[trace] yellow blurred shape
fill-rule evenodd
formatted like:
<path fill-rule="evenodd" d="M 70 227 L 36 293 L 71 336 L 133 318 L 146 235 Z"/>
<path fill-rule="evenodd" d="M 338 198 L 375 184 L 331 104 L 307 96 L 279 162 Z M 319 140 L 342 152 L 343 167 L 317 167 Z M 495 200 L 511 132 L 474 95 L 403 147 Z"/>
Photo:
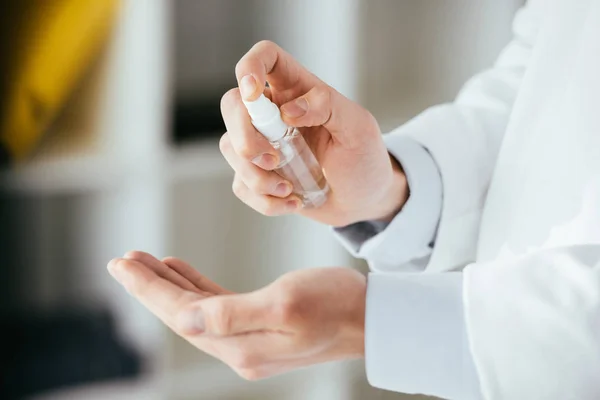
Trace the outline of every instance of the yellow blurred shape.
<path fill-rule="evenodd" d="M 0 140 L 9 153 L 12 159 L 16 161 L 22 160 L 32 152 L 95 58 L 108 38 L 119 7 L 120 0 L 39 0 L 30 2 L 19 11 L 25 13 L 21 26 L 15 27 L 14 47 L 10 53 L 11 68 L 8 95 L 4 102 L 5 106 L 1 123 Z"/>

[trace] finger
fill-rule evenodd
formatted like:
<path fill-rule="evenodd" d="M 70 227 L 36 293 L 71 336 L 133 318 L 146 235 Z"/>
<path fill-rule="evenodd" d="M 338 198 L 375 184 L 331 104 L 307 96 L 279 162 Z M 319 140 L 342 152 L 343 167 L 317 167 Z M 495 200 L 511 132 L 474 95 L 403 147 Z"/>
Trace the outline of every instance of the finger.
<path fill-rule="evenodd" d="M 313 350 L 307 353 L 307 347 L 302 345 L 293 334 L 279 331 L 255 331 L 231 336 L 213 336 L 193 335 L 185 337 L 191 344 L 221 360 L 228 365 L 242 377 L 249 380 L 257 380 L 277 375 L 306 366 L 348 358 L 346 353 L 333 354 L 327 351 L 315 352 L 315 346 L 309 345 Z"/>
<path fill-rule="evenodd" d="M 160 261 L 153 256 L 147 253 L 139 251 L 129 251 L 124 256 L 125 259 L 139 262 L 146 266 L 154 272 L 160 277 L 186 290 L 198 292 L 201 294 L 207 294 L 203 292 L 190 281 L 176 271 L 170 268 L 164 263 Z"/>
<path fill-rule="evenodd" d="M 289 54 L 271 41 L 261 41 L 252 47 L 239 61 L 235 69 L 238 85 L 243 92 L 244 100 L 255 100 L 264 90 L 266 81 L 270 82 L 269 86 L 275 90 L 280 97 L 290 99 L 297 96 L 319 82 L 318 78 L 308 71 Z M 281 101 L 288 100 L 275 99 Z"/>
<path fill-rule="evenodd" d="M 233 293 L 214 282 L 203 275 L 190 265 L 184 261 L 180 259 L 172 257 L 168 257 L 162 260 L 166 265 L 188 280 L 198 288 L 203 291 L 218 294 L 231 294 Z"/>
<path fill-rule="evenodd" d="M 211 337 L 213 347 L 219 355 L 219 358 L 246 379 L 255 380 L 265 376 L 254 376 L 257 375 L 266 375 L 260 371 L 273 364 L 281 365 L 286 358 L 292 357 L 298 352 L 304 350 L 296 348 L 290 344 L 293 340 L 290 335 L 283 333 L 271 331 L 258 331 L 230 336 Z M 194 338 L 190 342 L 195 343 Z"/>
<path fill-rule="evenodd" d="M 195 335 L 202 334 L 221 337 L 226 336 L 238 335 L 244 333 L 273 329 L 279 324 L 274 304 L 265 294 L 265 289 L 254 292 L 243 294 L 235 294 L 215 296 L 190 304 L 179 312 L 177 316 L 177 329 L 184 335 Z"/>
<path fill-rule="evenodd" d="M 276 173 L 271 171 L 267 171 L 246 160 L 243 159 L 236 154 L 231 144 L 228 133 L 225 133 L 221 139 L 220 144 L 220 148 L 223 155 L 227 161 L 239 177 L 245 184 L 249 188 L 256 193 L 284 198 L 291 194 L 293 188 L 290 182 L 289 182 Z"/>
<path fill-rule="evenodd" d="M 274 169 L 278 164 L 278 154 L 265 137 L 260 134 L 254 127 L 251 122 L 248 112 L 241 99 L 239 89 L 231 89 L 221 98 L 221 111 L 228 133 L 229 140 L 234 151 L 243 159 L 250 161 L 254 160 L 259 161 L 260 156 L 260 166 L 266 169 Z"/>
<path fill-rule="evenodd" d="M 244 361 L 248 360 L 246 364 L 241 364 L 246 368 L 233 368 L 241 377 L 252 381 L 276 376 L 285 373 L 301 368 L 318 364 L 339 360 L 347 360 L 348 356 L 344 354 L 337 355 L 326 352 L 309 356 L 301 353 L 297 350 L 285 353 L 286 357 L 277 357 L 270 359 L 264 356 L 260 357 L 261 355 L 257 357 L 250 355 L 240 359 Z M 269 348 L 273 347 L 270 343 L 266 346 L 257 348 Z M 254 363 L 255 359 L 259 363 Z"/>
<path fill-rule="evenodd" d="M 266 87 L 264 90 L 263 94 L 270 100 L 273 102 L 274 101 L 272 91 L 270 87 Z"/>
<path fill-rule="evenodd" d="M 299 198 L 293 194 L 285 198 L 280 198 L 272 196 L 258 194 L 251 190 L 236 174 L 233 182 L 232 189 L 235 195 L 243 202 L 255 210 L 266 216 L 278 216 L 293 213 L 301 210 L 302 204 Z"/>
<path fill-rule="evenodd" d="M 303 95 L 281 106 L 282 117 L 288 125 L 298 127 L 306 127 L 323 126 L 330 132 L 332 136 L 347 144 L 361 144 L 365 141 L 373 141 L 369 133 L 374 131 L 372 127 L 374 123 L 372 115 L 364 108 L 348 99 L 326 84 L 319 84 Z"/>
<path fill-rule="evenodd" d="M 286 360 L 271 362 L 267 362 L 254 367 L 240 368 L 233 368 L 236 373 L 243 378 L 250 381 L 255 381 L 280 375 L 300 368 L 317 364 L 318 362 L 306 357 L 301 358 L 303 359 L 290 361 Z M 327 360 L 321 362 L 327 362 Z"/>
<path fill-rule="evenodd" d="M 137 261 L 120 258 L 112 260 L 108 265 L 108 270 L 115 279 L 124 286 L 126 290 L 166 324 L 173 329 L 176 325 L 175 317 L 179 311 L 186 306 L 204 298 L 200 294 L 183 289 L 168 281 L 158 276 L 154 271 Z"/>

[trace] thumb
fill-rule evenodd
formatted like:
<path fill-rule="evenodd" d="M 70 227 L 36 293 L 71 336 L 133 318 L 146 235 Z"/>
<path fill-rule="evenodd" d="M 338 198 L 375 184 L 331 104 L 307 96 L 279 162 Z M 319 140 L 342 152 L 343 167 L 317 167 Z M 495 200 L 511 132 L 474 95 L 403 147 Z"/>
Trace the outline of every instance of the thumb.
<path fill-rule="evenodd" d="M 304 95 L 282 105 L 280 109 L 285 122 L 294 127 L 302 127 L 323 126 L 334 136 L 343 141 L 350 139 L 349 135 L 355 132 L 359 137 L 368 130 L 373 130 L 372 126 L 374 119 L 367 110 L 344 96 L 331 87 L 325 84 L 321 84 L 314 87 Z"/>
<path fill-rule="evenodd" d="M 267 300 L 260 291 L 244 294 L 237 294 L 213 296 L 194 303 L 179 312 L 177 319 L 177 325 L 179 332 L 183 335 L 191 335 L 204 334 L 220 336 L 227 336 L 260 330 L 267 328 Z"/>

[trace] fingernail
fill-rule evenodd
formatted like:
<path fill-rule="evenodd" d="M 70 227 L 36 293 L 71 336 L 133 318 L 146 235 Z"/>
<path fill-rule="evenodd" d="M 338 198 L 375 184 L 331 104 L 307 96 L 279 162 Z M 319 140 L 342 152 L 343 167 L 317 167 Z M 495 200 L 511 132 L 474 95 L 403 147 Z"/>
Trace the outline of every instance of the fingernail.
<path fill-rule="evenodd" d="M 122 285 L 127 288 L 129 286 L 131 279 L 131 275 L 127 272 L 123 266 L 118 264 L 126 262 L 124 259 L 117 258 L 110 261 L 108 265 L 108 269 L 113 278 Z"/>
<path fill-rule="evenodd" d="M 197 309 L 189 309 L 183 311 L 179 314 L 177 323 L 179 328 L 186 334 L 199 334 L 205 332 L 205 325 L 204 316 L 201 310 Z"/>
<path fill-rule="evenodd" d="M 257 87 L 255 78 L 251 75 L 245 75 L 240 81 L 240 91 L 243 99 L 248 99 L 252 97 L 252 96 L 255 92 Z"/>
<path fill-rule="evenodd" d="M 123 258 L 130 260 L 135 260 L 141 257 L 141 252 L 135 251 L 128 251 L 128 252 L 124 254 Z"/>
<path fill-rule="evenodd" d="M 280 182 L 276 187 L 273 194 L 280 197 L 286 197 L 290 194 L 292 190 L 292 186 L 290 183 L 286 182 Z"/>
<path fill-rule="evenodd" d="M 107 269 L 111 275 L 111 277 L 114 273 L 114 270 L 117 259 L 111 259 L 107 265 Z"/>
<path fill-rule="evenodd" d="M 286 207 L 289 212 L 294 211 L 299 208 L 299 202 L 296 200 L 291 200 L 287 202 Z"/>
<path fill-rule="evenodd" d="M 261 168 L 268 170 L 270 170 L 274 169 L 277 165 L 277 161 L 276 157 L 270 154 L 266 153 L 265 153 L 258 156 L 252 160 L 253 163 Z"/>
<path fill-rule="evenodd" d="M 281 111 L 288 116 L 293 118 L 297 118 L 303 116 L 307 112 L 308 108 L 308 104 L 305 98 L 299 98 L 294 101 L 285 104 L 281 107 Z"/>

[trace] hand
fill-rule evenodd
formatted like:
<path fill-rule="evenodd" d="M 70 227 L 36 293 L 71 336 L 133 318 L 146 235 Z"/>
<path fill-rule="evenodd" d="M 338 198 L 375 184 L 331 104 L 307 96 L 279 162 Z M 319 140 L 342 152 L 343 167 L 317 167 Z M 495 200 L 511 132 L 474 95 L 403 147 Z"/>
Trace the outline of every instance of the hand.
<path fill-rule="evenodd" d="M 405 177 L 399 165 L 391 160 L 382 139 L 377 122 L 367 110 L 346 98 L 312 74 L 274 43 L 265 41 L 257 44 L 235 66 L 239 89 L 232 89 L 222 97 L 221 108 L 227 131 L 220 140 L 221 151 L 235 172 L 233 191 L 243 202 L 265 215 L 278 215 L 296 212 L 323 223 L 335 226 L 343 226 L 363 220 L 392 219 L 408 198 L 408 189 Z M 299 127 L 323 169 L 331 189 L 328 201 L 318 209 L 301 209 L 299 199 L 291 195 L 292 185 L 272 170 L 278 165 L 278 156 L 268 141 L 254 129 L 241 99 L 254 100 L 263 92 L 281 107 L 283 119 L 290 126 Z M 265 89 L 266 80 L 270 87 Z"/>
<path fill-rule="evenodd" d="M 145 306 L 174 331 L 199 349 L 225 362 L 244 378 L 254 380 L 271 376 L 305 366 L 330 361 L 362 357 L 364 353 L 364 325 L 366 278 L 350 268 L 326 268 L 301 270 L 289 273 L 262 289 L 246 294 L 235 294 L 209 280 L 183 261 L 175 258 L 168 258 L 160 261 L 148 254 L 140 252 L 128 252 L 124 258 L 112 260 L 108 266 L 111 275 Z"/>

